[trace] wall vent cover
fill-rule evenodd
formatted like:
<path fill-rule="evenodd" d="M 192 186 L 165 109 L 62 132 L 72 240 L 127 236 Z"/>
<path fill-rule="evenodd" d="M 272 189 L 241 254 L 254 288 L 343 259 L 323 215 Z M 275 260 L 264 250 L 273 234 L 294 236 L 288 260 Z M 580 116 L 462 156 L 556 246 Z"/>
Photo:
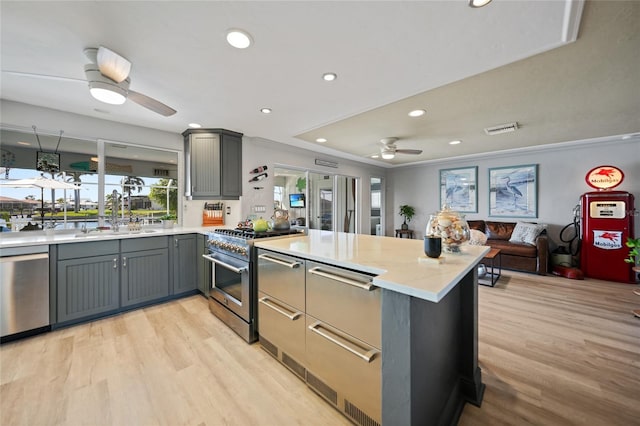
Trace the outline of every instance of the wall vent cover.
<path fill-rule="evenodd" d="M 503 124 L 486 128 L 484 130 L 487 135 L 494 135 L 506 133 L 516 131 L 519 127 L 518 123 L 516 122 L 512 122 L 514 123 Z"/>

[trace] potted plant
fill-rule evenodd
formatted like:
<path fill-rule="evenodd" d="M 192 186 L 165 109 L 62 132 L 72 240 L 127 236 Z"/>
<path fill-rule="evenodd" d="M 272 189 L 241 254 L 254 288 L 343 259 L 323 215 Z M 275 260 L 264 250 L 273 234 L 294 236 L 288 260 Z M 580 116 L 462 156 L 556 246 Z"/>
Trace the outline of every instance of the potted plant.
<path fill-rule="evenodd" d="M 407 230 L 408 226 L 407 222 L 411 222 L 410 221 L 415 214 L 415 208 L 409 205 L 402 205 L 401 204 L 399 213 L 403 218 L 404 216 L 404 221 L 400 228 L 403 230 Z"/>
<path fill-rule="evenodd" d="M 160 219 L 163 226 L 163 228 L 168 229 L 173 228 L 175 221 L 177 218 L 177 216 L 172 214 L 167 214 L 169 215 L 164 215 L 159 218 Z"/>
<path fill-rule="evenodd" d="M 640 238 L 632 239 L 634 238 L 628 238 L 626 245 L 630 250 L 628 254 L 628 258 L 623 261 L 633 264 L 633 271 L 640 272 Z"/>

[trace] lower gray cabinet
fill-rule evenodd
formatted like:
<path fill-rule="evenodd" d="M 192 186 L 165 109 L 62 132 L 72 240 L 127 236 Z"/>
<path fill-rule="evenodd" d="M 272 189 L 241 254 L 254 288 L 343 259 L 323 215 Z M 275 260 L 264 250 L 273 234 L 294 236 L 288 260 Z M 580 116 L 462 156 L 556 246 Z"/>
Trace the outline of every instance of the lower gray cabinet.
<path fill-rule="evenodd" d="M 114 254 L 58 261 L 57 266 L 57 322 L 63 322 L 75 320 L 95 315 L 108 313 L 119 309 L 119 253 Z"/>
<path fill-rule="evenodd" d="M 121 281 L 121 306 L 125 307 L 155 300 L 169 295 L 169 279 L 168 248 L 152 250 L 131 252 L 122 252 L 121 257 L 122 272 Z"/>
<path fill-rule="evenodd" d="M 197 253 L 196 257 L 197 267 L 197 285 L 198 289 L 205 297 L 209 297 L 209 293 L 211 282 L 211 268 L 210 263 L 201 256 L 208 253 L 207 238 L 205 235 L 199 234 L 197 236 Z"/>
<path fill-rule="evenodd" d="M 169 296 L 170 282 L 169 240 L 167 236 L 151 237 L 63 244 L 57 245 L 56 280 L 56 301 L 57 313 L 56 324 L 61 324 L 95 318 L 137 305 L 148 304 Z"/>
<path fill-rule="evenodd" d="M 171 250 L 171 254 L 173 266 L 173 274 L 171 294 L 175 295 L 196 290 L 198 287 L 198 251 L 196 243 L 196 235 L 178 235 L 171 237 L 173 243 Z M 201 256 L 199 258 L 203 260 Z"/>

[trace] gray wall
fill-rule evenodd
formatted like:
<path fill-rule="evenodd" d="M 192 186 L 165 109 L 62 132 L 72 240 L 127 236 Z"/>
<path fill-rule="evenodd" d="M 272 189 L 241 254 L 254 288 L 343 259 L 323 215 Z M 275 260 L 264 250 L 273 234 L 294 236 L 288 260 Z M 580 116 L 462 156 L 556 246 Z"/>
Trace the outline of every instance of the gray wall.
<path fill-rule="evenodd" d="M 478 213 L 468 213 L 466 219 L 488 219 L 488 168 L 529 164 L 538 164 L 538 219 L 521 219 L 548 224 L 548 231 L 552 241 L 561 245 L 558 235 L 561 229 L 573 220 L 572 211 L 583 193 L 593 191 L 585 182 L 586 172 L 599 165 L 612 165 L 621 169 L 625 174 L 624 182 L 615 189 L 632 193 L 636 199 L 636 209 L 640 209 L 640 143 L 637 138 L 630 141 L 612 140 L 581 144 L 575 143 L 553 145 L 542 149 L 490 155 L 468 159 L 397 168 L 387 171 L 387 210 L 386 235 L 392 235 L 393 230 L 400 227 L 402 220 L 398 213 L 399 205 L 406 204 L 414 206 L 417 214 L 411 222 L 409 227 L 415 230 L 418 238 L 422 238 L 430 214 L 440 209 L 439 180 L 439 169 L 478 166 Z M 636 211 L 635 226 L 635 236 L 640 235 L 640 219 Z M 492 220 L 509 222 L 518 220 L 500 217 Z"/>

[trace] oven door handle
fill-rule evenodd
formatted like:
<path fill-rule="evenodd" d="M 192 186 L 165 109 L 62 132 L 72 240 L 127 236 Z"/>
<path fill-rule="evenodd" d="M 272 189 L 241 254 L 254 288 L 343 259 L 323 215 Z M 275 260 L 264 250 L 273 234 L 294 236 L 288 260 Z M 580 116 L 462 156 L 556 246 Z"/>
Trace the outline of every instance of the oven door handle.
<path fill-rule="evenodd" d="M 215 263 L 219 265 L 236 273 L 240 274 L 247 271 L 248 267 L 247 266 L 238 268 L 234 266 L 227 263 L 223 262 L 208 255 L 204 254 L 201 256 L 211 262 Z"/>

